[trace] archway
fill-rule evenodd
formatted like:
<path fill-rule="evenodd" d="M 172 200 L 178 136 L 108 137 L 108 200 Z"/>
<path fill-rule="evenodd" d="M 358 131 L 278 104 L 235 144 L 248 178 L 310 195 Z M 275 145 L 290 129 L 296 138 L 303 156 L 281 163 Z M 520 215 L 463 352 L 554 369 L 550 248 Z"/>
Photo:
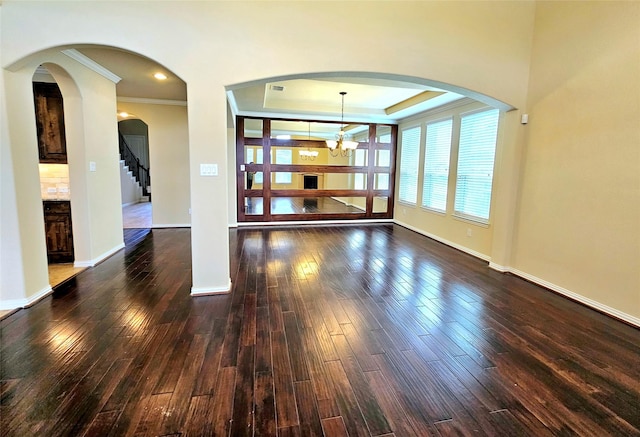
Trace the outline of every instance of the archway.
<path fill-rule="evenodd" d="M 50 67 L 63 83 L 67 97 L 73 100 L 72 95 L 76 91 L 71 84 L 65 82 L 66 73 L 52 63 L 39 66 L 33 76 L 34 107 L 36 119 L 41 197 L 43 202 L 45 235 L 49 282 L 53 288 L 82 271 L 86 268 L 74 266 L 75 257 L 71 200 L 70 174 L 67 153 L 64 101 L 60 87 L 52 73 L 48 70 L 46 65 Z M 67 108 L 74 106 L 72 101 L 67 103 Z M 75 120 L 70 127 L 72 131 Z M 82 241 L 82 235 L 77 239 Z"/>
<path fill-rule="evenodd" d="M 147 229 L 152 227 L 151 172 L 149 154 L 149 144 L 148 125 L 142 120 L 125 112 L 119 112 L 117 117 L 122 118 L 118 123 L 121 181 L 122 206 L 123 214 L 123 229 Z"/>
<path fill-rule="evenodd" d="M 390 219 L 394 200 L 395 161 L 381 160 L 378 149 L 385 147 L 395 155 L 397 134 L 391 136 L 384 130 L 432 111 L 436 112 L 452 106 L 474 102 L 509 112 L 513 107 L 492 97 L 455 85 L 423 78 L 372 72 L 323 72 L 307 74 L 279 76 L 227 86 L 227 94 L 233 113 L 237 115 L 236 148 L 230 154 L 236 157 L 236 192 L 231 194 L 236 200 L 238 223 L 249 222 Z M 338 130 L 343 131 L 355 142 L 361 159 L 340 162 L 328 155 L 325 141 L 334 139 Z M 300 181 L 306 171 L 318 174 L 324 182 L 331 179 L 337 182 L 320 184 L 320 191 L 310 192 Z M 305 208 L 300 199 L 337 201 L 358 209 L 346 210 L 333 205 L 329 208 Z M 242 182 L 254 172 L 259 179 L 257 189 L 252 189 Z M 277 160 L 280 152 L 295 156 L 293 162 Z M 312 159 L 297 158 L 298 152 L 315 153 Z M 334 129 L 326 127 L 339 120 L 341 108 L 344 121 Z M 277 178 L 284 174 L 290 177 L 286 184 Z M 263 154 L 270 163 L 267 167 L 262 165 Z M 285 200 L 289 202 L 286 209 L 280 206 Z M 342 109 L 339 104 L 338 95 L 342 95 Z M 339 173 L 332 166 L 340 164 Z M 253 162 L 257 153 L 259 163 Z"/>
<path fill-rule="evenodd" d="M 12 294 L 2 294 L 2 308 L 17 308 L 31 305 L 52 291 L 48 273 L 45 238 L 42 220 L 43 208 L 38 167 L 37 137 L 34 113 L 32 84 L 34 72 L 43 64 L 59 86 L 64 102 L 69 172 L 69 182 L 76 267 L 90 267 L 124 247 L 122 231 L 121 196 L 118 170 L 119 162 L 116 112 L 118 107 L 115 78 L 79 62 L 68 54 L 69 48 L 46 50 L 30 55 L 5 73 L 3 80 L 8 102 L 12 104 L 12 111 L 7 113 L 6 145 L 11 157 L 3 167 L 3 186 L 13 192 L 15 196 L 3 196 L 3 221 L 15 225 L 12 240 L 3 241 L 3 247 L 13 247 L 17 249 L 12 269 L 17 277 L 9 283 Z M 186 102 L 178 102 L 177 106 L 186 114 Z M 186 115 L 181 123 L 187 132 Z M 185 177 L 188 181 L 188 164 Z M 188 140 L 183 145 L 188 149 Z"/>

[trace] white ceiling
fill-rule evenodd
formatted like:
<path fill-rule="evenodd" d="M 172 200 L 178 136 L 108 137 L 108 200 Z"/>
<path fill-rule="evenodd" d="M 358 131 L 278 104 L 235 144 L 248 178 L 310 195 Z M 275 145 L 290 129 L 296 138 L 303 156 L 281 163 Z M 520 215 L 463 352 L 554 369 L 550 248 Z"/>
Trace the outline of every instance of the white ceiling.
<path fill-rule="evenodd" d="M 346 91 L 344 102 L 344 121 L 396 123 L 403 119 L 464 97 L 465 96 L 426 85 L 363 75 L 359 76 L 334 74 L 330 76 L 317 76 L 305 78 L 290 78 L 278 81 L 261 81 L 229 87 L 227 94 L 230 107 L 233 113 L 239 115 L 324 120 L 340 120 L 341 104 L 340 91 Z M 125 51 L 109 48 L 84 46 L 75 48 L 76 52 L 121 78 L 115 87 L 119 100 L 157 100 L 185 102 L 187 98 L 185 82 L 170 71 L 153 60 Z M 163 72 L 168 79 L 160 82 L 152 76 L 157 72 Z"/>

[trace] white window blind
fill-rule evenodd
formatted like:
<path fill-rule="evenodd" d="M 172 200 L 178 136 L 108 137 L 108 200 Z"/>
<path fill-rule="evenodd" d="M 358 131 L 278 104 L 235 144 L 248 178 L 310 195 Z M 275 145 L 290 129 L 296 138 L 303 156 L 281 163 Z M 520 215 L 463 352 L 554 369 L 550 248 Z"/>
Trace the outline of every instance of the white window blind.
<path fill-rule="evenodd" d="M 275 164 L 292 164 L 292 149 L 277 149 L 275 155 Z M 291 184 L 292 180 L 292 174 L 289 172 L 275 172 L 275 182 L 283 184 Z"/>
<path fill-rule="evenodd" d="M 455 215 L 484 223 L 488 223 L 490 207 L 496 142 L 499 114 L 498 109 L 493 109 L 462 116 L 461 125 L 454 211 Z"/>
<path fill-rule="evenodd" d="M 399 185 L 399 200 L 408 203 L 415 204 L 417 199 L 417 193 L 420 145 L 421 127 L 416 127 L 410 128 L 402 131 L 401 148 L 400 174 Z"/>
<path fill-rule="evenodd" d="M 449 119 L 427 124 L 426 131 L 426 143 L 424 165 L 424 171 L 422 201 L 422 206 L 428 208 L 444 212 L 446 211 L 450 155 L 453 119 Z"/>

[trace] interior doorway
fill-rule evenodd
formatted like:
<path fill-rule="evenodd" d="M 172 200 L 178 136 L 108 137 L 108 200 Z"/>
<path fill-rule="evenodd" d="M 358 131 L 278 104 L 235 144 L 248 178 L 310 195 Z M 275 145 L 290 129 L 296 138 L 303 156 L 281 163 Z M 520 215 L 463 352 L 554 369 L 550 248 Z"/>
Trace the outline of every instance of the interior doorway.
<path fill-rule="evenodd" d="M 123 229 L 148 229 L 152 227 L 151 178 L 150 171 L 148 125 L 140 119 L 127 119 L 118 122 L 121 177 L 121 187 L 123 222 Z"/>
<path fill-rule="evenodd" d="M 43 221 L 45 232 L 49 282 L 52 287 L 61 284 L 86 268 L 74 266 L 74 257 L 73 228 L 71 214 L 71 195 L 69 169 L 67 157 L 66 132 L 63 96 L 58 84 L 45 65 L 38 67 L 32 78 L 34 99 L 34 108 L 38 146 L 40 189 L 43 206 Z"/>

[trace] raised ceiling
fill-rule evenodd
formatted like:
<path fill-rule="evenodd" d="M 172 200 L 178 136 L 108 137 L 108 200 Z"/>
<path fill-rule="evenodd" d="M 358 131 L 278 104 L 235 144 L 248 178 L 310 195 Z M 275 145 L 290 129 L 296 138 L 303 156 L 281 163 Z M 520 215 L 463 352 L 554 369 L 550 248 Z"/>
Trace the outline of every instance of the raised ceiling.
<path fill-rule="evenodd" d="M 238 115 L 327 120 L 339 120 L 341 108 L 341 91 L 346 91 L 344 111 L 344 121 L 396 123 L 403 119 L 461 98 L 462 95 L 421 84 L 364 75 L 343 75 L 335 74 L 305 78 L 290 78 L 273 81 L 268 80 L 230 86 L 227 92 L 229 103 L 233 113 Z M 186 102 L 187 96 L 186 89 L 188 85 L 171 71 L 151 59 L 126 51 L 110 48 L 86 46 L 74 49 L 81 55 L 122 79 L 116 85 L 118 100 L 161 100 L 167 102 Z M 162 72 L 168 77 L 165 81 L 159 81 L 152 76 L 157 72 Z"/>

